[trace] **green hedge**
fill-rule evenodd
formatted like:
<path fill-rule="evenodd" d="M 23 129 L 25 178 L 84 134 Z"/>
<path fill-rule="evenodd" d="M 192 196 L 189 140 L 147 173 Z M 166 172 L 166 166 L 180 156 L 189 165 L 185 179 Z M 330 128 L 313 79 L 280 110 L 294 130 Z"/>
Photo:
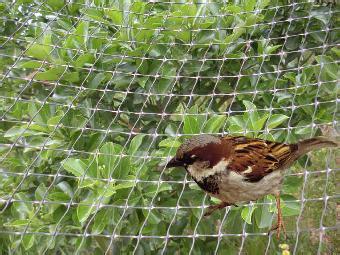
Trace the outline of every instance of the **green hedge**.
<path fill-rule="evenodd" d="M 284 249 L 279 244 L 287 243 L 291 252 L 314 254 L 318 251 L 327 255 L 336 251 L 336 229 L 335 154 L 326 149 L 303 158 L 289 171 L 283 189 L 283 211 L 289 238 L 279 240 L 266 234 L 276 216 L 274 199 L 270 196 L 249 205 L 242 205 L 217 212 L 207 218 L 202 217 L 205 206 L 218 202 L 206 196 L 182 170 L 159 171 L 158 165 L 172 155 L 182 140 L 196 133 L 241 134 L 284 142 L 290 142 L 320 134 L 324 125 L 333 126 L 337 125 L 338 61 L 340 53 L 338 46 L 338 6 L 288 1 L 225 1 L 188 3 L 184 1 L 162 2 L 87 0 L 19 0 L 0 2 L 0 134 L 0 254 L 71 254 L 75 252 L 82 254 L 131 254 L 188 254 L 234 254 L 240 251 L 245 254 L 281 253 Z M 321 242 L 319 236 L 321 227 L 325 227 Z"/>

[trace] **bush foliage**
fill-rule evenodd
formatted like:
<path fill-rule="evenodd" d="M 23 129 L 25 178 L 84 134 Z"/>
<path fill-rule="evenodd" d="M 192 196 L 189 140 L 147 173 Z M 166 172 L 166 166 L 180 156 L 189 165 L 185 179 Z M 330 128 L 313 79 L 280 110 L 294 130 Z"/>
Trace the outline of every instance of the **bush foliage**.
<path fill-rule="evenodd" d="M 0 1 L 0 80 L 0 133 L 0 210 L 0 254 L 46 253 L 51 254 L 100 254 L 106 253 L 139 254 L 206 253 L 233 254 L 241 251 L 247 254 L 280 253 L 279 243 L 285 242 L 299 253 L 335 253 L 335 191 L 334 155 L 325 150 L 303 158 L 289 171 L 283 188 L 282 205 L 288 232 L 288 240 L 278 240 L 266 234 L 275 218 L 275 205 L 273 197 L 269 196 L 257 202 L 226 209 L 204 218 L 204 207 L 218 201 L 208 198 L 180 169 L 158 171 L 157 166 L 175 153 L 176 149 L 185 138 L 199 133 L 240 134 L 283 142 L 291 142 L 321 134 L 320 126 L 335 125 L 338 82 L 339 34 L 336 27 L 338 6 L 278 0 L 217 1 L 213 3 L 157 2 L 106 0 L 46 0 Z M 324 238 L 319 241 L 320 230 Z"/>

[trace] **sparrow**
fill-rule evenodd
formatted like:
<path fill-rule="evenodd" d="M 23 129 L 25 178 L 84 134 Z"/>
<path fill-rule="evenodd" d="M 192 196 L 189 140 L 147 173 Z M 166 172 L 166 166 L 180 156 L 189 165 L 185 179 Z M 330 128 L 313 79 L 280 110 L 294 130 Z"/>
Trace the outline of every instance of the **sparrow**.
<path fill-rule="evenodd" d="M 198 185 L 202 189 L 211 196 L 221 200 L 220 204 L 209 206 L 205 216 L 209 215 L 218 209 L 233 205 L 239 202 L 245 202 L 254 201 L 267 195 L 271 194 L 275 196 L 277 211 L 277 224 L 271 228 L 269 233 L 273 230 L 277 230 L 277 238 L 279 238 L 281 229 L 286 233 L 285 227 L 283 222 L 280 201 L 280 191 L 284 176 L 284 170 L 291 166 L 297 159 L 310 151 L 327 147 L 339 147 L 338 143 L 323 137 L 317 137 L 304 140 L 294 144 L 288 144 L 241 136 L 227 136 L 221 137 L 205 134 L 188 139 L 180 145 L 174 157 L 164 165 L 167 168 L 178 167 L 184 167 L 187 172 Z"/>

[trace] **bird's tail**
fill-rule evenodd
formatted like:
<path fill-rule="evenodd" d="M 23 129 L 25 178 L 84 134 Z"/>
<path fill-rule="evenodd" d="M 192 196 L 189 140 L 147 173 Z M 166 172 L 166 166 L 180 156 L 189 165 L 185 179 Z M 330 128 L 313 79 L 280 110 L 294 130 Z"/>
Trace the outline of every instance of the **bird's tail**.
<path fill-rule="evenodd" d="M 328 147 L 339 147 L 339 142 L 333 141 L 328 139 L 324 137 L 313 137 L 315 138 L 308 139 L 298 142 L 298 149 L 299 155 L 297 156 L 301 156 L 313 150 L 315 150 Z"/>

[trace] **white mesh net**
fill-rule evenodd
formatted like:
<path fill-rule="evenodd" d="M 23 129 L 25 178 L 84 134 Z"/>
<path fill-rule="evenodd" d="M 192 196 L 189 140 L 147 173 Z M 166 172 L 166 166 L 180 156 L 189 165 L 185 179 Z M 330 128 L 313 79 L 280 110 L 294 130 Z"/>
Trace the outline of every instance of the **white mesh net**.
<path fill-rule="evenodd" d="M 339 54 L 338 7 L 334 2 L 292 1 L 182 1 L 54 0 L 15 0 L 1 1 L 0 60 L 0 211 L 0 249 L 2 254 L 54 253 L 107 254 L 256 254 L 290 253 L 335 254 L 340 247 L 336 240 L 339 196 L 337 178 L 339 167 L 338 149 L 326 149 L 313 152 L 302 158 L 287 171 L 282 191 L 282 209 L 287 230 L 287 239 L 278 239 L 268 231 L 276 218 L 275 199 L 270 195 L 260 200 L 228 207 L 207 217 L 203 216 L 207 206 L 218 202 L 201 191 L 188 175 L 179 169 L 159 169 L 158 165 L 171 157 L 185 138 L 204 133 L 219 135 L 234 134 L 291 143 L 319 135 L 338 137 L 338 58 Z"/>

